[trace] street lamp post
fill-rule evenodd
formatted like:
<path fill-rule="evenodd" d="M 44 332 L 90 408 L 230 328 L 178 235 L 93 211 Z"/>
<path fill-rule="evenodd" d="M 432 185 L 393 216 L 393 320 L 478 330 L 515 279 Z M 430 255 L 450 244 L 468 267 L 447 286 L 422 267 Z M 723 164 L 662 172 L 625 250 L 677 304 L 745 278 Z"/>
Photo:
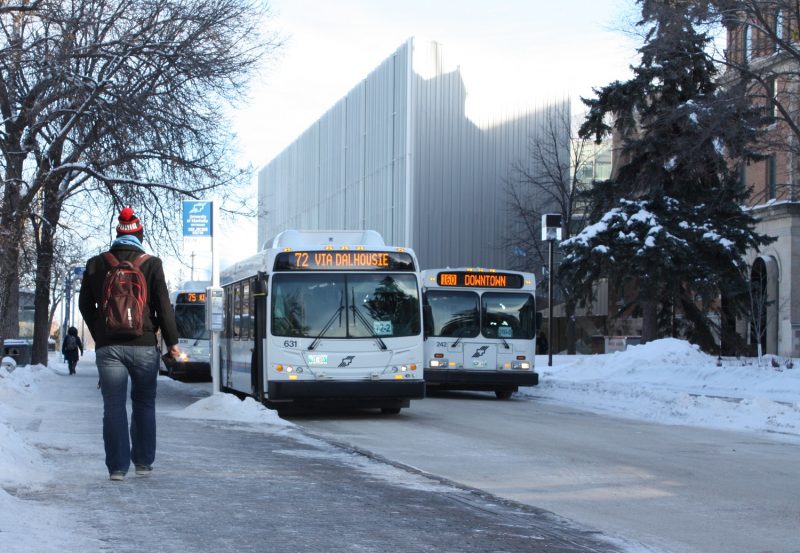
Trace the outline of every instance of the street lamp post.
<path fill-rule="evenodd" d="M 69 327 L 73 325 L 77 308 L 73 305 L 74 301 L 74 289 L 76 280 L 82 278 L 85 268 L 82 266 L 75 266 L 70 268 L 65 278 L 64 308 L 65 312 L 62 339 L 66 336 Z"/>
<path fill-rule="evenodd" d="M 542 240 L 548 242 L 548 366 L 552 366 L 553 334 L 553 275 L 554 253 L 554 242 L 561 240 L 562 234 L 561 223 L 561 214 L 542 214 Z"/>

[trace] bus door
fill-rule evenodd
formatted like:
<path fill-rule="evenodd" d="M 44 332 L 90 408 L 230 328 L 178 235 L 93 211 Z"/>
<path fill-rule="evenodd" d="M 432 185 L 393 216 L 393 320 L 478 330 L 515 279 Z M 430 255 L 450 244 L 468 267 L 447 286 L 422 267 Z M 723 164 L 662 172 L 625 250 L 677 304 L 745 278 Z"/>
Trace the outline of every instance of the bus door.
<path fill-rule="evenodd" d="M 266 353 L 264 349 L 266 342 L 267 314 L 267 286 L 265 273 L 259 271 L 252 286 L 254 323 L 253 334 L 253 352 L 251 368 L 251 376 L 254 395 L 258 401 L 263 403 L 265 398 L 265 361 Z"/>

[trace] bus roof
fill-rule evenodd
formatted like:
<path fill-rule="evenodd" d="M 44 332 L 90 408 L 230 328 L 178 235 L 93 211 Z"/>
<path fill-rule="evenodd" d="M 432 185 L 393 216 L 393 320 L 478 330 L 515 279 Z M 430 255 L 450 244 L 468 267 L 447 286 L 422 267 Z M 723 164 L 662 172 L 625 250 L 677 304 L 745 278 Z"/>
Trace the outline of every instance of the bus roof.
<path fill-rule="evenodd" d="M 322 247 L 334 245 L 359 245 L 367 247 L 386 247 L 384 239 L 377 231 L 371 230 L 287 230 L 280 233 L 272 240 L 265 244 L 264 249 L 276 248 L 309 249 L 315 247 Z"/>
<path fill-rule="evenodd" d="M 256 254 L 236 262 L 223 269 L 220 274 L 220 285 L 226 285 L 253 276 L 259 271 L 272 273 L 277 257 L 286 256 L 287 252 L 329 252 L 334 255 L 346 252 L 356 256 L 363 252 L 385 252 L 391 254 L 398 251 L 397 255 L 408 256 L 413 263 L 412 270 L 419 266 L 413 250 L 406 248 L 387 245 L 379 233 L 372 230 L 332 230 L 325 231 L 287 230 L 277 235 L 266 247 Z M 315 270 L 324 270 L 317 266 Z"/>
<path fill-rule="evenodd" d="M 176 292 L 204 292 L 206 288 L 211 286 L 211 282 L 203 280 L 204 281 L 185 281 L 177 288 Z"/>

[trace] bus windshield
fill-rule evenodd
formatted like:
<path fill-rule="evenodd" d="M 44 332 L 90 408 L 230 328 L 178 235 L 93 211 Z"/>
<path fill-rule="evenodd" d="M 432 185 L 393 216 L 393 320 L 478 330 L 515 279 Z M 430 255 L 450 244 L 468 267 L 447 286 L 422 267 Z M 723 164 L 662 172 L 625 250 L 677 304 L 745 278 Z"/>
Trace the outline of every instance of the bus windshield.
<path fill-rule="evenodd" d="M 484 336 L 488 338 L 517 339 L 533 339 L 535 332 L 535 304 L 533 296 L 527 293 L 485 292 L 482 296 L 482 326 L 481 331 Z"/>
<path fill-rule="evenodd" d="M 430 290 L 426 296 L 431 309 L 431 315 L 433 327 L 430 331 L 432 336 L 443 337 L 464 337 L 473 338 L 477 336 L 480 328 L 479 315 L 479 297 L 477 293 L 468 291 Z"/>
<path fill-rule="evenodd" d="M 199 340 L 198 339 L 208 339 L 205 323 L 205 305 L 196 303 L 188 304 L 179 303 L 175 305 L 175 316 L 179 338 Z"/>
<path fill-rule="evenodd" d="M 419 335 L 421 328 L 416 276 L 411 274 L 358 273 L 338 274 L 303 273 L 280 273 L 273 276 L 273 285 L 271 311 L 272 334 L 278 336 L 315 338 L 324 333 L 324 338 L 386 338 Z"/>
<path fill-rule="evenodd" d="M 431 324 L 430 335 L 438 337 L 474 338 L 481 334 L 486 338 L 511 339 L 530 339 L 534 338 L 535 320 L 535 305 L 533 296 L 528 293 L 494 292 L 484 292 L 480 298 L 477 292 L 435 289 L 426 291 L 426 300 L 431 310 Z"/>

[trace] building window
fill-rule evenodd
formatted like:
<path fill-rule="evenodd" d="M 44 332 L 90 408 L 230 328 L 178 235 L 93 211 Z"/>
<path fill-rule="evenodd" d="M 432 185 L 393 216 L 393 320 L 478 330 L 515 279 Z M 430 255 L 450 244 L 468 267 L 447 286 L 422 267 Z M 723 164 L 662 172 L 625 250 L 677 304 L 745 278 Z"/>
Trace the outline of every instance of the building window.
<path fill-rule="evenodd" d="M 774 17 L 774 25 L 773 30 L 775 38 L 773 45 L 773 51 L 776 52 L 780 50 L 780 46 L 779 42 L 784 39 L 784 27 L 785 23 L 781 10 L 776 10 Z"/>
<path fill-rule="evenodd" d="M 770 114 L 772 117 L 776 118 L 779 116 L 779 112 L 777 108 L 776 97 L 777 90 L 776 89 L 776 77 L 767 78 L 766 87 L 766 99 L 765 112 Z"/>
<path fill-rule="evenodd" d="M 744 30 L 743 37 L 743 51 L 744 61 L 747 62 L 751 60 L 753 56 L 753 34 L 754 30 L 752 25 L 746 25 Z"/>
<path fill-rule="evenodd" d="M 771 155 L 768 159 L 768 199 L 771 200 L 776 198 L 777 177 L 776 175 L 777 167 L 775 155 Z"/>

